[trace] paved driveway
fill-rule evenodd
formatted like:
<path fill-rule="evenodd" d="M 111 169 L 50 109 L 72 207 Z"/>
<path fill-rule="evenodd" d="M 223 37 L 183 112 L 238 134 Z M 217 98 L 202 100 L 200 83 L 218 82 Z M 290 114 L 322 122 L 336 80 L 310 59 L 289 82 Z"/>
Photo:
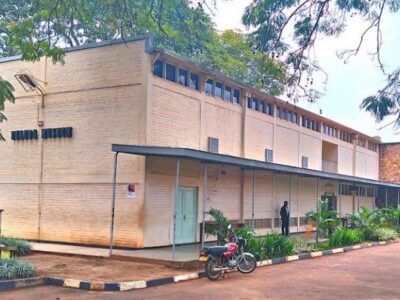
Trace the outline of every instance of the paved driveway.
<path fill-rule="evenodd" d="M 146 289 L 127 292 L 111 293 L 88 292 L 84 291 L 46 286 L 9 292 L 0 294 L 1 300 L 16 299 L 152 299 L 191 299 L 312 299 L 400 299 L 400 243 L 376 247 L 340 254 L 256 269 L 254 273 L 247 275 L 235 273 L 228 278 L 214 282 L 204 279 Z"/>

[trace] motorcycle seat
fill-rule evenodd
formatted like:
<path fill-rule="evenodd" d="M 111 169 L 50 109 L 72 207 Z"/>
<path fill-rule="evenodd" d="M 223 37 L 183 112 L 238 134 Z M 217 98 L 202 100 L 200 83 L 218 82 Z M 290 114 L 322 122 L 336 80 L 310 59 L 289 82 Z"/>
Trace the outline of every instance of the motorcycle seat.
<path fill-rule="evenodd" d="M 224 246 L 215 246 L 211 247 L 205 247 L 204 250 L 206 252 L 209 254 L 216 254 L 223 253 L 228 251 L 228 247 Z"/>

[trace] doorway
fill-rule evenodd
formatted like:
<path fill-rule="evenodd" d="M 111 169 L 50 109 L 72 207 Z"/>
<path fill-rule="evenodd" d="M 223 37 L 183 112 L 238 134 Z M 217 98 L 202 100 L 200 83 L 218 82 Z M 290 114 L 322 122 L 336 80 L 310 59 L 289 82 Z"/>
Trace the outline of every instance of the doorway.
<path fill-rule="evenodd" d="M 178 192 L 178 197 L 176 205 L 176 244 L 180 244 L 193 243 L 196 241 L 196 233 L 197 211 L 197 188 L 185 187 L 179 187 Z"/>

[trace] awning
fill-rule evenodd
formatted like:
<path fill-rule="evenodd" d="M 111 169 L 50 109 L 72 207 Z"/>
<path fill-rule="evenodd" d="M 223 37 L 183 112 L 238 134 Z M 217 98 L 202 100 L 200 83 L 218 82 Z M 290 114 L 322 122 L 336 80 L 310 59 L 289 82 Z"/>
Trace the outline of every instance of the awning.
<path fill-rule="evenodd" d="M 244 169 L 255 170 L 263 170 L 302 176 L 315 177 L 328 180 L 335 180 L 343 182 L 372 185 L 383 187 L 387 187 L 400 188 L 400 185 L 382 181 L 358 177 L 320 171 L 267 162 L 243 158 L 229 155 L 212 153 L 208 152 L 185 148 L 168 147 L 146 146 L 130 145 L 112 144 L 112 152 L 122 153 L 145 156 L 156 156 L 197 160 L 203 163 L 214 164 L 220 164 L 237 166 Z"/>

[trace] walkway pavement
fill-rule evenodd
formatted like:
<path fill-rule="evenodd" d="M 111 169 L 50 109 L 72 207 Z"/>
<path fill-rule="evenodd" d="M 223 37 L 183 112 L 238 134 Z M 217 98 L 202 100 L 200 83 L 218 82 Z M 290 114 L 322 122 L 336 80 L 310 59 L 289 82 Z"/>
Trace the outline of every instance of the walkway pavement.
<path fill-rule="evenodd" d="M 78 246 L 67 245 L 51 243 L 41 243 L 31 242 L 32 248 L 35 251 L 50 253 L 59 253 L 75 255 L 79 255 L 99 257 L 109 257 L 109 249 L 92 247 Z M 138 258 L 158 260 L 173 261 L 172 256 L 172 247 L 161 247 L 159 248 L 132 250 L 123 250 L 115 249 L 111 252 L 113 256 L 120 256 L 134 258 Z M 191 245 L 182 245 L 176 246 L 176 250 L 175 261 L 182 262 L 197 260 L 201 245 L 199 244 L 193 244 Z"/>

